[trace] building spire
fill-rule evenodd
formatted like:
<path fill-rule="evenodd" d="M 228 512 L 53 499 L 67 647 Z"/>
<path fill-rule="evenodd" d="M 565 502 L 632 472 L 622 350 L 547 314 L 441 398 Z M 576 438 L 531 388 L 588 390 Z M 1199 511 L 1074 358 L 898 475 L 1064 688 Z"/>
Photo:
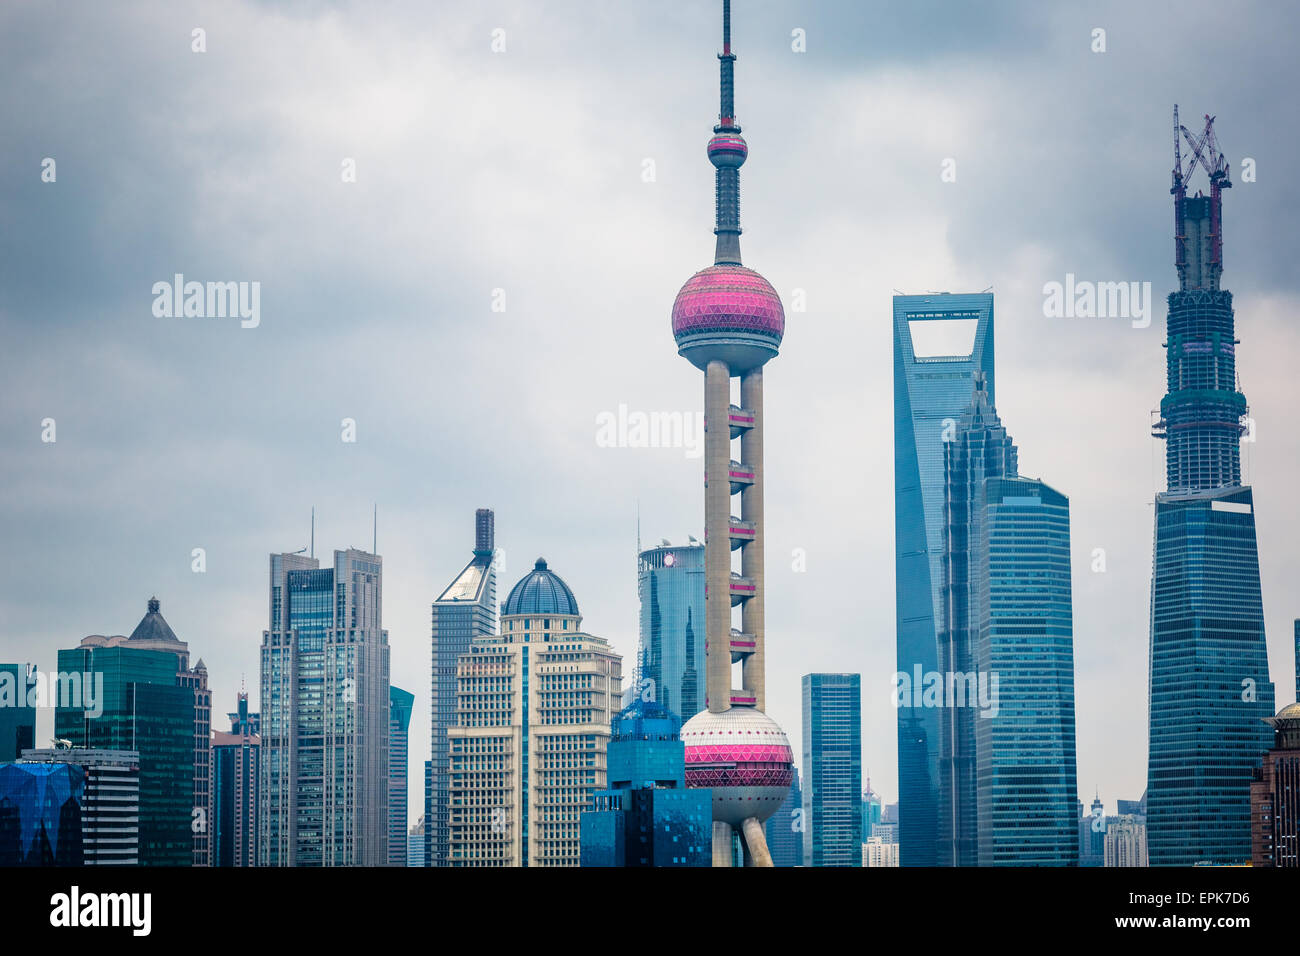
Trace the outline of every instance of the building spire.
<path fill-rule="evenodd" d="M 730 32 L 730 0 L 723 0 L 723 52 L 718 55 L 720 63 L 720 103 L 719 122 L 708 145 L 708 155 L 716 170 L 716 237 L 715 264 L 741 264 L 739 238 L 741 231 L 739 223 L 739 169 L 747 156 L 747 145 L 740 135 L 741 127 L 735 123 L 734 96 L 734 64 L 736 57 L 731 51 Z"/>

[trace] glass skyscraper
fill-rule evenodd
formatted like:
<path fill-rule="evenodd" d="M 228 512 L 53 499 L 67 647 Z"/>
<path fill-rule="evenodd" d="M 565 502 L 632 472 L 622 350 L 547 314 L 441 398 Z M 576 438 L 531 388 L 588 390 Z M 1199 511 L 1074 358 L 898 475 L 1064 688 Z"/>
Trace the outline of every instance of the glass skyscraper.
<path fill-rule="evenodd" d="M 973 569 L 980 626 L 974 661 L 981 681 L 981 705 L 974 719 L 979 865 L 1072 866 L 1078 861 L 1077 796 L 1069 510 L 1068 498 L 1038 480 L 1018 477 L 986 478 L 979 497 L 982 514 L 975 548 L 982 556 Z"/>
<path fill-rule="evenodd" d="M 457 725 L 457 661 L 470 647 L 475 638 L 496 634 L 497 605 L 494 554 L 495 549 L 494 512 L 489 509 L 477 509 L 475 519 L 475 545 L 471 560 L 432 605 L 431 721 L 431 759 L 426 771 L 425 808 L 425 866 L 448 866 L 450 765 L 447 732 Z"/>
<path fill-rule="evenodd" d="M 25 664 L 0 664 L 0 762 L 17 760 L 22 751 L 34 747 L 35 721 L 35 708 L 27 706 L 35 680 L 29 676 L 29 666 Z"/>
<path fill-rule="evenodd" d="M 389 809 L 388 866 L 407 867 L 408 805 L 408 733 L 415 695 L 396 686 L 390 686 L 389 751 Z"/>
<path fill-rule="evenodd" d="M 793 780 L 788 795 L 776 812 L 764 823 L 769 851 L 775 867 L 797 867 L 803 865 L 803 818 L 802 795 L 798 768 L 793 769 Z"/>
<path fill-rule="evenodd" d="M 625 699 L 629 704 L 653 687 L 653 699 L 686 721 L 704 709 L 705 671 L 705 548 L 701 543 L 682 547 L 662 546 L 640 551 L 638 568 L 638 588 L 640 599 L 640 648 L 639 675 L 641 686 L 631 685 Z"/>
<path fill-rule="evenodd" d="M 261 753 L 260 862 L 267 866 L 380 866 L 388 862 L 389 686 L 389 650 L 387 633 L 382 627 L 382 558 L 351 548 L 334 552 L 334 567 L 321 569 L 316 558 L 298 554 L 270 555 L 270 628 L 263 633 L 261 661 Z"/>
<path fill-rule="evenodd" d="M 802 679 L 804 865 L 818 867 L 857 867 L 862 865 L 862 834 L 861 709 L 860 674 L 807 674 Z"/>
<path fill-rule="evenodd" d="M 938 629 L 941 622 L 944 539 L 944 439 L 955 434 L 956 423 L 971 400 L 974 373 L 983 372 L 990 401 L 994 400 L 994 314 L 992 293 L 895 296 L 893 302 L 895 519 L 897 671 L 904 674 L 935 672 L 939 662 Z M 940 776 L 940 710 L 915 706 L 907 699 L 898 710 L 898 750 L 900 793 L 900 865 L 926 866 L 938 863 L 938 795 Z"/>
<path fill-rule="evenodd" d="M 231 729 L 229 733 L 214 731 L 212 737 L 212 828 L 213 867 L 249 867 L 258 865 L 258 798 L 260 743 L 258 715 L 248 712 L 248 694 L 241 692 L 237 700 L 237 712 L 230 714 Z"/>
<path fill-rule="evenodd" d="M 1274 691 L 1268 668 L 1252 491 L 1241 484 L 1240 449 L 1247 400 L 1237 387 L 1235 321 L 1231 293 L 1219 286 L 1222 267 L 1221 189 L 1232 185 L 1221 153 L 1210 174 L 1211 195 L 1187 197 L 1183 169 L 1174 169 L 1175 247 L 1180 290 L 1169 295 L 1166 338 L 1166 393 L 1154 434 L 1166 440 L 1167 491 L 1156 496 L 1150 626 L 1147 827 L 1150 866 L 1245 862 L 1251 857 L 1250 782 L 1272 737 L 1266 721 L 1274 712 Z M 1204 137 L 1213 144 L 1212 120 L 1207 121 Z"/>

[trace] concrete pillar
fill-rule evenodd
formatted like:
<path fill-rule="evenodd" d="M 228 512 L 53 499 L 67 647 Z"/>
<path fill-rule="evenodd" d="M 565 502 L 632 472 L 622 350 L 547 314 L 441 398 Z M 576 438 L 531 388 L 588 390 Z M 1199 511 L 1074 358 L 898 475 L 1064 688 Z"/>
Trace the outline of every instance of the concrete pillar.
<path fill-rule="evenodd" d="M 757 867 L 774 867 L 766 842 L 763 824 L 755 817 L 749 817 L 742 823 L 742 830 L 747 851 L 747 864 Z"/>
<path fill-rule="evenodd" d="M 741 518 L 755 525 L 755 537 L 743 548 L 741 573 L 752 580 L 755 588 L 753 596 L 742 606 L 742 631 L 753 636 L 755 643 L 754 651 L 744 659 L 742 666 L 743 686 L 755 696 L 757 709 L 765 712 L 765 577 L 764 560 L 765 534 L 763 510 L 764 480 L 763 439 L 764 424 L 763 403 L 763 371 L 760 366 L 741 376 L 741 406 L 754 414 L 754 426 L 741 435 L 741 460 L 753 474 L 753 483 L 742 492 Z"/>
<path fill-rule="evenodd" d="M 712 847 L 713 867 L 731 867 L 733 863 L 733 852 L 732 829 L 729 824 L 719 821 L 713 821 Z"/>
<path fill-rule="evenodd" d="M 707 477 L 705 519 L 706 544 L 707 706 L 712 713 L 720 713 L 729 709 L 731 684 L 730 635 L 731 624 L 730 581 L 731 562 L 729 532 L 730 500 L 729 470 L 730 454 L 730 371 L 723 362 L 715 360 L 708 363 L 705 374 L 705 465 Z"/>

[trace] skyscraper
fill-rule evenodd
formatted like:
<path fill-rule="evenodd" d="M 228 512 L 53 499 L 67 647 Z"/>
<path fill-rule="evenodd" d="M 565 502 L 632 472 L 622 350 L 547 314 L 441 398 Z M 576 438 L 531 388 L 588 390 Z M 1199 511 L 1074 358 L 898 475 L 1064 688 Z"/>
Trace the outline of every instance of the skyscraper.
<path fill-rule="evenodd" d="M 495 541 L 493 510 L 481 508 L 475 514 L 475 544 L 471 560 L 432 605 L 431 726 L 431 760 L 426 772 L 425 803 L 425 866 L 447 866 L 449 770 L 447 735 L 449 729 L 457 725 L 457 663 L 475 638 L 491 636 L 496 633 L 497 602 L 494 559 Z"/>
<path fill-rule="evenodd" d="M 1146 851 L 1146 831 L 1145 818 L 1130 814 L 1121 814 L 1109 820 L 1104 832 L 1103 865 L 1107 867 L 1148 867 Z"/>
<path fill-rule="evenodd" d="M 0 763 L 17 760 L 22 751 L 34 747 L 35 721 L 35 707 L 28 706 L 35 683 L 34 677 L 30 675 L 30 666 L 26 664 L 0 664 Z"/>
<path fill-rule="evenodd" d="M 1175 166 L 1173 173 L 1176 263 L 1180 290 L 1169 295 L 1166 342 L 1167 390 L 1153 434 L 1166 441 L 1167 491 L 1156 495 L 1149 656 L 1148 854 L 1151 866 L 1241 862 L 1251 857 L 1250 781 L 1272 737 L 1264 720 L 1273 714 L 1274 689 L 1269 676 L 1251 487 L 1241 485 L 1239 444 L 1248 405 L 1237 384 L 1232 294 L 1219 286 L 1222 267 L 1222 189 L 1230 187 L 1229 167 L 1216 145 L 1211 117 L 1197 139 L 1179 125 L 1175 106 Z M 1199 161 L 1209 175 L 1211 195 L 1188 197 L 1186 183 Z M 1181 166 L 1180 131 L 1195 148 L 1187 170 Z"/>
<path fill-rule="evenodd" d="M 581 866 L 612 867 L 708 867 L 712 861 L 711 794 L 706 790 L 685 787 L 685 748 L 680 739 L 681 719 L 659 703 L 637 699 L 613 718 L 607 756 L 607 787 L 593 795 L 592 805 L 580 815 Z"/>
<path fill-rule="evenodd" d="M 206 866 L 209 809 L 206 805 L 210 698 L 201 661 L 192 670 L 188 665 L 188 644 L 180 641 L 162 616 L 157 598 L 150 598 L 144 618 L 129 637 L 94 635 L 85 637 L 78 648 L 58 651 L 58 671 L 81 676 L 86 693 L 102 680 L 102 698 L 97 707 L 88 710 L 86 694 L 79 704 L 61 700 L 55 714 L 55 737 L 70 741 L 72 747 L 138 752 L 139 758 L 139 865 L 192 866 L 198 859 Z"/>
<path fill-rule="evenodd" d="M 388 866 L 407 867 L 408 803 L 408 732 L 415 694 L 390 685 L 389 747 Z"/>
<path fill-rule="evenodd" d="M 606 756 L 612 721 L 620 706 L 621 658 L 605 639 L 582 632 L 577 601 L 568 586 L 540 557 L 532 570 L 514 586 L 503 605 L 500 635 L 476 638 L 457 663 L 457 724 L 448 731 L 449 775 L 449 832 L 447 866 L 577 866 L 580 854 L 580 816 L 607 782 Z"/>
<path fill-rule="evenodd" d="M 861 699 L 860 674 L 815 674 L 804 675 L 802 681 L 804 866 L 817 867 L 854 867 L 862 865 L 862 846 Z"/>
<path fill-rule="evenodd" d="M 81 866 L 83 862 L 82 804 L 85 790 L 85 772 L 81 767 L 70 763 L 24 763 L 0 762 L 0 867 L 41 866 Z"/>
<path fill-rule="evenodd" d="M 1073 866 L 1078 856 L 1076 809 L 1077 791 L 1069 509 L 1068 499 L 1041 481 L 1020 477 L 985 478 L 980 496 L 978 537 L 974 549 L 982 557 L 971 573 L 979 602 L 976 618 L 980 623 L 974 663 L 982 683 L 979 714 L 974 719 L 979 865 Z"/>
<path fill-rule="evenodd" d="M 739 240 L 739 170 L 749 151 L 735 120 L 729 0 L 724 0 L 720 117 L 706 151 L 716 171 L 715 263 L 690 277 L 678 293 L 672 309 L 672 327 L 678 351 L 705 375 L 705 489 L 706 665 L 704 710 L 684 725 L 688 786 L 709 787 L 713 794 L 713 865 L 732 865 L 734 830 L 742 830 L 745 861 L 771 866 L 762 824 L 785 800 L 792 778 L 793 759 L 786 736 L 764 711 L 764 575 L 763 456 L 763 365 L 777 354 L 786 324 L 780 298 L 764 277 L 742 265 Z M 730 404 L 731 378 L 739 376 L 741 408 Z M 741 664 L 741 688 L 732 688 L 732 664 Z M 733 572 L 731 551 L 741 550 L 741 573 Z M 741 605 L 741 628 L 732 629 L 732 608 Z M 740 460 L 731 459 L 731 441 L 740 439 Z M 731 500 L 741 495 L 740 517 L 731 515 Z"/>
<path fill-rule="evenodd" d="M 261 745 L 258 715 L 248 713 L 248 693 L 241 692 L 237 699 L 237 712 L 230 714 L 231 728 L 229 733 L 214 731 L 212 735 L 212 865 L 220 867 L 250 867 L 259 865 L 259 843 L 258 794 Z"/>
<path fill-rule="evenodd" d="M 640 551 L 638 565 L 638 589 L 640 600 L 640 648 L 639 675 L 642 682 L 652 681 L 653 699 L 686 721 L 704 709 L 705 642 L 704 638 L 705 606 L 705 549 L 703 545 L 691 544 L 679 547 L 665 545 Z M 639 697 L 645 693 L 645 687 L 630 687 L 630 691 Z"/>
<path fill-rule="evenodd" d="M 1300 702 L 1285 706 L 1276 716 L 1265 720 L 1274 733 L 1273 746 L 1263 755 L 1261 767 L 1254 771 L 1250 789 L 1252 832 L 1252 866 L 1300 868 Z"/>
<path fill-rule="evenodd" d="M 316 558 L 300 554 L 270 555 L 269 627 L 263 634 L 261 657 L 261 708 L 260 861 L 263 866 L 381 866 L 388 861 L 389 644 L 382 625 L 382 557 L 352 548 L 334 551 L 334 567 L 321 569 Z"/>
<path fill-rule="evenodd" d="M 898 296 L 893 298 L 894 426 L 897 672 L 906 675 L 939 671 L 939 629 L 942 621 L 945 487 L 944 442 L 955 434 L 956 423 L 971 401 L 975 373 L 982 373 L 990 404 L 995 401 L 993 295 L 985 294 Z M 900 793 L 900 866 L 931 866 L 939 863 L 939 799 L 942 708 L 916 706 L 906 698 L 898 710 L 898 750 Z"/>

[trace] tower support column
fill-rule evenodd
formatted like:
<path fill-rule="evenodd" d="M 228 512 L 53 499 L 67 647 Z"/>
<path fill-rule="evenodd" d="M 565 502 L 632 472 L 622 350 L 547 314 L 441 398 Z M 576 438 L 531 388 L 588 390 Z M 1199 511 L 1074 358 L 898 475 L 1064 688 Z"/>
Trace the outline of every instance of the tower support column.
<path fill-rule="evenodd" d="M 705 372 L 706 462 L 706 611 L 707 652 L 706 657 L 708 709 L 715 714 L 730 709 L 731 685 L 730 638 L 731 603 L 730 577 L 731 565 L 729 529 L 730 495 L 729 473 L 730 459 L 730 370 L 720 359 L 708 362 Z"/>
<path fill-rule="evenodd" d="M 712 867 L 733 867 L 733 848 L 732 829 L 731 825 L 725 822 L 714 820 L 712 826 Z"/>
<path fill-rule="evenodd" d="M 763 440 L 763 370 L 760 365 L 741 376 L 741 405 L 754 414 L 754 425 L 741 436 L 741 460 L 753 475 L 753 482 L 742 492 L 741 519 L 753 523 L 755 530 L 754 538 L 745 544 L 742 554 L 742 575 L 752 580 L 755 589 L 753 595 L 742 607 L 742 631 L 753 636 L 755 643 L 753 652 L 746 657 L 742 665 L 743 687 L 755 696 L 755 708 L 765 712 L 765 616 L 764 612 L 765 584 L 763 491 L 764 481 Z"/>

